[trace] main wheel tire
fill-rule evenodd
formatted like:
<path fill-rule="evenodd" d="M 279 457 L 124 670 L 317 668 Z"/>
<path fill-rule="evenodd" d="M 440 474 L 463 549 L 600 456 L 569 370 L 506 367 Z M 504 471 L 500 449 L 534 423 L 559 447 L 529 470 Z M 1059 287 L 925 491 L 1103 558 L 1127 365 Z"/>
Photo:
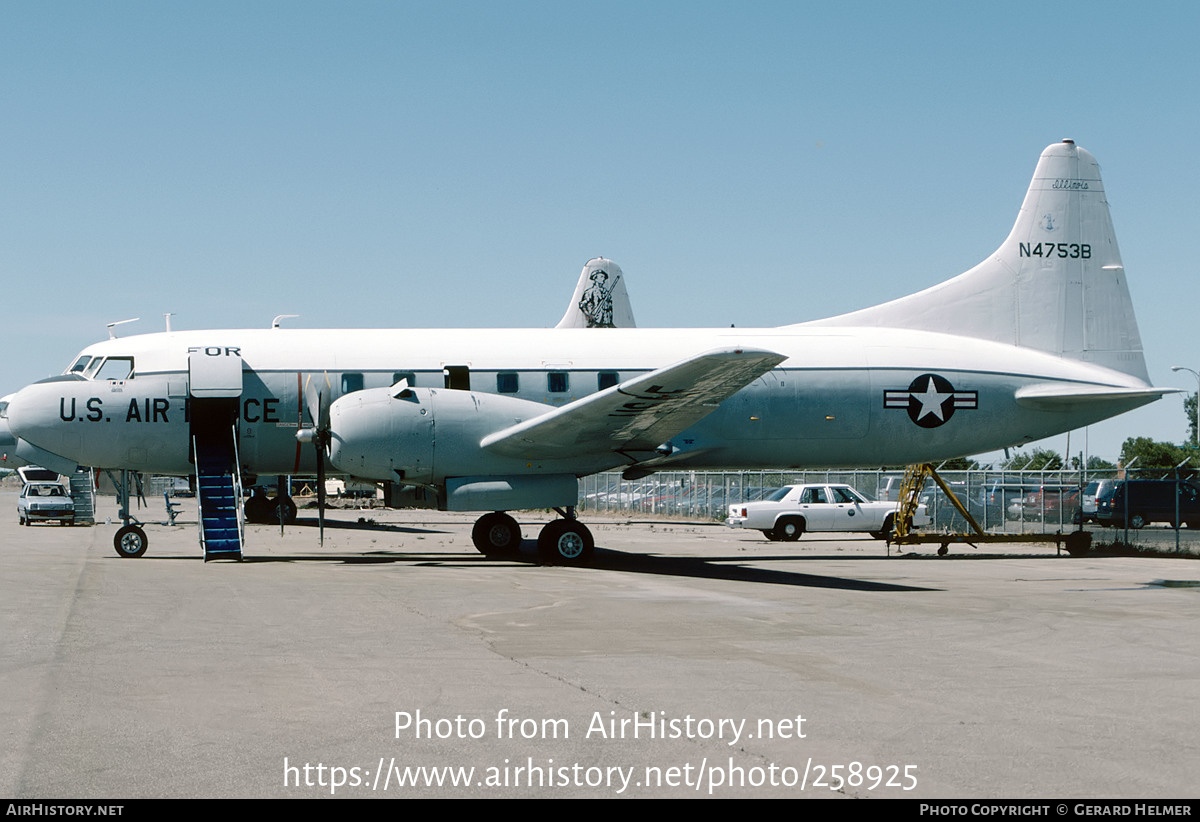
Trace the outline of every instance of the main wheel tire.
<path fill-rule="evenodd" d="M 294 525 L 297 519 L 298 509 L 293 499 L 287 496 L 282 496 L 271 500 L 266 508 L 266 524 L 279 524 L 281 509 L 283 516 L 283 524 L 288 525 Z"/>
<path fill-rule="evenodd" d="M 244 513 L 246 521 L 253 524 L 265 524 L 269 522 L 268 513 L 271 509 L 271 501 L 261 496 L 253 496 L 244 504 Z"/>
<path fill-rule="evenodd" d="M 774 530 L 777 539 L 781 541 L 797 541 L 803 534 L 805 529 L 804 525 L 804 521 L 798 518 L 790 517 L 778 522 Z"/>
<path fill-rule="evenodd" d="M 114 536 L 114 546 L 118 555 L 124 558 L 136 558 L 144 555 L 148 547 L 148 539 L 145 533 L 138 525 L 126 525 L 119 529 Z"/>
<path fill-rule="evenodd" d="M 550 522 L 541 531 L 538 538 L 538 550 L 541 560 L 546 564 L 581 565 L 590 561 L 594 548 L 594 540 L 589 530 L 581 523 L 575 520 L 558 519 Z"/>
<path fill-rule="evenodd" d="M 475 523 L 472 530 L 472 539 L 475 546 L 484 556 L 500 556 L 514 554 L 519 550 L 522 538 L 519 525 L 514 518 L 502 511 L 481 516 Z"/>

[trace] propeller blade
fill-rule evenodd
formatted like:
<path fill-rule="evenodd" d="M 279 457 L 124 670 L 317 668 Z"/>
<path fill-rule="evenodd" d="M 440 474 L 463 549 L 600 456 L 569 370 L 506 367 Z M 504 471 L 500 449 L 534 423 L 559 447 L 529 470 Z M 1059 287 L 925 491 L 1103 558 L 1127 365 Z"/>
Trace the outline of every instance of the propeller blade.
<path fill-rule="evenodd" d="M 324 371 L 317 379 L 324 382 L 319 388 L 313 374 L 308 375 L 304 387 L 304 400 L 315 430 L 312 440 L 316 448 L 319 537 L 320 545 L 323 546 L 325 499 L 325 459 L 329 442 L 331 422 L 330 410 L 333 392 L 328 373 Z"/>
<path fill-rule="evenodd" d="M 317 487 L 318 509 L 319 539 L 319 545 L 323 547 L 324 517 L 326 496 L 325 483 L 325 445 L 323 441 L 324 437 L 320 437 L 316 440 L 317 450 Z"/>
<path fill-rule="evenodd" d="M 319 375 L 308 374 L 304 387 L 304 396 L 306 407 L 315 426 L 320 431 L 328 431 L 330 424 L 330 409 L 333 393 L 328 373 L 323 373 Z"/>

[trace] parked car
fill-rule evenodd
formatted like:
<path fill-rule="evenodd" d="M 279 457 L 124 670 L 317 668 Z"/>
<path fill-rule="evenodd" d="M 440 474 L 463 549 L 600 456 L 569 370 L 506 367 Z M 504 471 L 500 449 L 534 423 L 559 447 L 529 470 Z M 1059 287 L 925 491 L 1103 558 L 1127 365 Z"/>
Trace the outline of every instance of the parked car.
<path fill-rule="evenodd" d="M 930 483 L 919 498 L 924 503 L 933 527 L 940 531 L 963 532 L 969 530 L 970 525 L 940 486 Z M 958 501 L 982 527 L 988 525 L 984 519 L 984 507 L 979 498 L 979 494 L 969 494 L 967 483 L 960 481 L 950 481 L 947 485 Z"/>
<path fill-rule="evenodd" d="M 1079 524 L 1097 520 L 1097 498 L 1111 489 L 1117 480 L 1095 480 L 1088 483 L 1083 492 L 1081 499 L 1081 508 L 1077 522 Z"/>
<path fill-rule="evenodd" d="M 887 474 L 879 477 L 877 482 L 876 497 L 879 501 L 888 501 L 895 502 L 899 500 L 899 493 L 903 483 L 904 476 L 901 474 Z"/>
<path fill-rule="evenodd" d="M 1113 482 L 1112 487 L 1096 497 L 1096 519 L 1103 526 L 1131 527 L 1137 529 L 1154 522 L 1186 523 L 1189 528 L 1200 528 L 1200 487 L 1189 481 L 1163 480 L 1124 480 Z"/>
<path fill-rule="evenodd" d="M 1023 515 L 1023 498 L 1037 489 L 1037 483 L 1023 483 L 1019 480 L 997 480 L 986 486 L 981 493 L 982 514 L 989 524 L 1002 524 L 1006 519 L 1019 520 Z"/>
<path fill-rule="evenodd" d="M 19 525 L 30 525 L 35 521 L 57 521 L 63 524 L 73 525 L 75 516 L 74 503 L 64 485 L 60 482 L 36 481 L 25 484 L 18 498 L 17 507 Z"/>
<path fill-rule="evenodd" d="M 1022 500 L 1021 519 L 1028 521 L 1043 521 L 1047 523 L 1079 523 L 1080 490 L 1077 485 L 1066 486 L 1060 485 L 1046 485 L 1026 495 Z"/>
<path fill-rule="evenodd" d="M 726 523 L 728 527 L 760 530 L 768 539 L 775 541 L 794 541 L 807 531 L 822 532 L 867 532 L 879 540 L 891 535 L 897 506 L 896 502 L 879 502 L 845 484 L 803 484 L 783 486 L 765 500 L 731 505 Z M 913 522 L 913 527 L 921 527 L 929 522 L 924 506 L 920 506 Z"/>

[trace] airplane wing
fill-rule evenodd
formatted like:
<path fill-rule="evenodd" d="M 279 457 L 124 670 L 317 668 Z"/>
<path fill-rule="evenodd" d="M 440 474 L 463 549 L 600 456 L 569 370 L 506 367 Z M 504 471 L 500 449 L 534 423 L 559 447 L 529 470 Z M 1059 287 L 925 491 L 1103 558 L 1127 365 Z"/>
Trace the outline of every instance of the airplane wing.
<path fill-rule="evenodd" d="M 576 401 L 551 412 L 486 436 L 480 446 L 497 455 L 535 459 L 563 457 L 581 453 L 651 451 L 713 411 L 720 403 L 786 359 L 783 355 L 763 349 L 718 349 L 651 372 Z"/>

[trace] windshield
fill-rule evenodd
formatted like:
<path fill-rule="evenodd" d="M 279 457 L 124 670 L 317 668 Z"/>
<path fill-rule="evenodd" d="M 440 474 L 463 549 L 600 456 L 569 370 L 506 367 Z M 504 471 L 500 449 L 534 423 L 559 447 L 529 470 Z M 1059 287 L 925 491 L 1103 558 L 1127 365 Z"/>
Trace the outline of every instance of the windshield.
<path fill-rule="evenodd" d="M 769 501 L 780 501 L 792 490 L 792 486 L 784 486 L 776 491 L 766 498 Z"/>
<path fill-rule="evenodd" d="M 108 357 L 102 361 L 97 357 L 88 369 L 85 375 L 89 378 L 100 380 L 125 380 L 133 377 L 133 357 Z"/>

